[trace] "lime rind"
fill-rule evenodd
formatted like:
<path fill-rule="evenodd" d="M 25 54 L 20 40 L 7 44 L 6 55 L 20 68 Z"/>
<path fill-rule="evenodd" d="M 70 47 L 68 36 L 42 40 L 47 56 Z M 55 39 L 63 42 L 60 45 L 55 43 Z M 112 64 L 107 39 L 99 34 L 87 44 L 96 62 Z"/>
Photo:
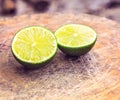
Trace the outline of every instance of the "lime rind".
<path fill-rule="evenodd" d="M 64 53 L 71 56 L 80 56 L 85 54 L 91 50 L 95 43 L 97 39 L 91 44 L 79 47 L 74 47 L 76 48 L 72 47 L 67 47 L 60 44 L 58 44 L 59 49 Z"/>
<path fill-rule="evenodd" d="M 55 37 L 53 33 L 49 30 L 43 27 L 39 26 L 30 26 L 25 28 L 24 28 L 17 32 L 17 33 L 14 37 L 12 41 L 12 49 L 11 47 L 12 51 L 12 52 L 15 57 L 18 61 L 27 65 L 27 64 L 30 65 L 28 64 L 32 65 L 30 64 L 35 65 L 44 63 L 48 61 L 54 57 L 57 51 L 57 42 Z M 45 57 L 44 59 L 36 61 L 32 60 L 28 60 L 24 59 L 19 55 L 18 56 L 18 52 L 16 52 L 14 45 L 17 40 L 17 38 L 21 33 L 23 31 L 31 29 L 32 28 L 38 28 L 48 33 L 53 37 L 54 41 L 54 49 L 51 50 L 53 50 L 50 55 Z M 32 41 L 30 40 L 28 39 L 28 41 Z M 34 34 L 34 33 L 35 32 L 31 33 Z M 32 37 L 31 38 L 32 40 Z"/>

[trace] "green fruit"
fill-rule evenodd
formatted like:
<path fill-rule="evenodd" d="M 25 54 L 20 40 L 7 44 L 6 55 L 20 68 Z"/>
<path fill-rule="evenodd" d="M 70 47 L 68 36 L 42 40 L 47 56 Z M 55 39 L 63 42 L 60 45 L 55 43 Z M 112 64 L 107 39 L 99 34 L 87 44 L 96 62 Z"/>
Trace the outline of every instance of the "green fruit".
<path fill-rule="evenodd" d="M 12 46 L 11 49 L 13 54 L 17 61 L 23 65 L 27 68 L 30 68 L 35 69 L 33 68 L 38 68 L 45 65 L 53 59 L 57 51 L 57 44 L 56 39 L 53 33 L 47 29 L 43 27 L 39 26 L 30 26 L 32 27 L 27 27 L 20 30 L 14 37 L 12 42 Z"/>
<path fill-rule="evenodd" d="M 55 32 L 55 36 L 56 36 L 59 49 L 66 54 L 72 56 L 79 56 L 85 54 L 91 50 L 95 43 L 97 38 L 97 34 L 96 33 L 93 29 L 89 27 L 84 25 L 74 24 L 67 24 L 69 25 L 65 25 L 61 27 Z"/>

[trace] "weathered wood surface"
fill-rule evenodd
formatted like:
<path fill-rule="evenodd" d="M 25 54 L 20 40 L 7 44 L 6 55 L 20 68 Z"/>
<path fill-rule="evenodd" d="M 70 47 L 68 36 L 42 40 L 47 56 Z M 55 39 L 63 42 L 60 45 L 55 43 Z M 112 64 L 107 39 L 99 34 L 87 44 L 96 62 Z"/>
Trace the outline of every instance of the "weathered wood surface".
<path fill-rule="evenodd" d="M 107 19 L 94 16 L 87 15 L 81 14 L 82 15 L 62 14 L 42 14 L 38 15 L 26 15 L 10 18 L 0 19 L 0 99 L 3 100 L 60 100 L 120 100 L 120 25 L 113 21 Z M 98 34 L 98 39 L 93 49 L 87 54 L 78 58 L 70 57 L 66 56 L 61 52 L 59 50 L 53 61 L 46 66 L 41 68 L 37 70 L 25 70 L 13 57 L 10 50 L 11 44 L 11 40 L 16 32 L 17 31 L 25 26 L 38 25 L 44 26 L 54 31 L 62 25 L 68 23 L 75 23 L 84 24 L 90 26 L 95 29 Z"/>

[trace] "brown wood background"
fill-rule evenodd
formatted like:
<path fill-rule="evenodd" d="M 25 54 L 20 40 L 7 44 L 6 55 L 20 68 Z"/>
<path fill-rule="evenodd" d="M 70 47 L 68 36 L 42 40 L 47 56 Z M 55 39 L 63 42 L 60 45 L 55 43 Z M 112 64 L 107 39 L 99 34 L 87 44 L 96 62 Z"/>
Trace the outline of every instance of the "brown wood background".
<path fill-rule="evenodd" d="M 120 25 L 113 21 L 103 18 L 82 14 L 77 15 L 71 14 L 39 14 L 37 15 L 25 15 L 9 18 L 0 19 L 0 100 L 57 100 L 120 100 Z M 77 23 L 87 25 L 95 29 L 98 34 L 98 38 L 96 43 L 93 49 L 89 53 L 78 58 L 65 56 L 60 50 L 51 63 L 37 70 L 25 70 L 14 58 L 11 53 L 10 49 L 11 45 L 11 41 L 15 33 L 20 29 L 26 26 L 37 25 L 45 26 L 46 27 L 54 32 L 58 28 L 62 25 L 70 23 Z"/>

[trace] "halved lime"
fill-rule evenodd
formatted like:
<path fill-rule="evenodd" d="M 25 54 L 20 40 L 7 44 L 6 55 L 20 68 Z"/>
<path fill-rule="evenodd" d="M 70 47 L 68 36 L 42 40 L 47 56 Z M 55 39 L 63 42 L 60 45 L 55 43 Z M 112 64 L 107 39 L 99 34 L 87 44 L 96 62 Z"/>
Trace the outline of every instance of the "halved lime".
<path fill-rule="evenodd" d="M 91 28 L 87 26 L 83 25 L 75 24 L 67 24 L 69 25 L 64 25 L 58 29 L 55 33 L 55 35 L 57 39 L 59 49 L 65 53 L 65 54 L 73 56 L 79 56 L 84 54 L 91 50 L 91 49 L 94 45 L 96 41 L 97 37 L 97 35 L 95 31 Z"/>
<path fill-rule="evenodd" d="M 27 27 L 23 29 L 22 29 L 18 32 L 17 33 L 14 37 L 12 42 L 12 46 L 11 49 L 13 54 L 18 61 L 26 67 L 29 68 L 37 68 L 47 64 L 48 62 L 52 60 L 52 59 L 55 55 L 57 51 L 57 44 L 56 39 L 53 33 L 47 29 L 43 27 L 39 26 L 30 26 L 32 27 Z"/>

